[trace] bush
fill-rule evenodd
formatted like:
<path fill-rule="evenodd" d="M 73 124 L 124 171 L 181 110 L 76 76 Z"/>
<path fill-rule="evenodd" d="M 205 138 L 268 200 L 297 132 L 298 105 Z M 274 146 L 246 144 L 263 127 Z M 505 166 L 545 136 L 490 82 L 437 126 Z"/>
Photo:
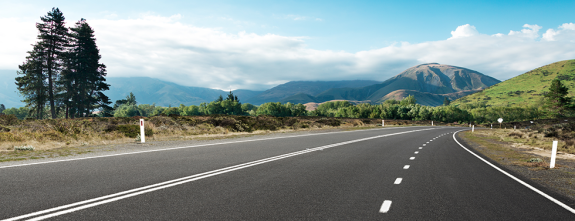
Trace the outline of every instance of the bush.
<path fill-rule="evenodd" d="M 19 120 L 15 115 L 9 114 L 1 114 L 0 117 L 0 125 L 4 125 L 9 126 L 18 124 Z"/>
<path fill-rule="evenodd" d="M 118 131 L 122 133 L 127 137 L 134 138 L 136 138 L 140 132 L 140 130 L 139 125 L 118 125 L 117 128 Z"/>

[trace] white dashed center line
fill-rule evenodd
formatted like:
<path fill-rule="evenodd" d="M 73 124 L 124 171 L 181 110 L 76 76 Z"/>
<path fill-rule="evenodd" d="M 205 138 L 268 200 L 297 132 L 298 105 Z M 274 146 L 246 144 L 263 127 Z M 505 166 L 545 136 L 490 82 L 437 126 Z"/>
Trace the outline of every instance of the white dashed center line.
<path fill-rule="evenodd" d="M 410 157 L 410 160 L 414 160 L 416 158 L 414 157 Z"/>
<path fill-rule="evenodd" d="M 405 169 L 409 169 L 410 165 L 406 165 L 402 168 Z"/>
<path fill-rule="evenodd" d="M 422 147 L 419 147 L 419 149 L 422 149 Z"/>
<path fill-rule="evenodd" d="M 379 212 L 382 213 L 387 213 L 389 211 L 392 201 L 388 200 L 385 200 L 382 205 Z"/>
<path fill-rule="evenodd" d="M 426 146 L 426 144 L 421 145 L 424 146 Z"/>
<path fill-rule="evenodd" d="M 420 151 L 415 151 L 414 154 L 418 154 L 419 152 Z"/>
<path fill-rule="evenodd" d="M 397 178 L 394 183 L 395 184 L 400 184 L 402 182 L 402 178 Z"/>

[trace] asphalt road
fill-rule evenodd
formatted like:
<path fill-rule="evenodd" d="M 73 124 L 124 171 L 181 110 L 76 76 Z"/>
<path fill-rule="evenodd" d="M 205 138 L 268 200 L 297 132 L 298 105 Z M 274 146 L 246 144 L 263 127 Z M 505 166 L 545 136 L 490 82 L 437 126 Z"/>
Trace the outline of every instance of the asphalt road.
<path fill-rule="evenodd" d="M 217 141 L 224 143 L 114 156 L 12 167 L 0 163 L 0 220 L 46 219 L 51 220 L 575 220 L 575 214 L 485 163 L 455 142 L 453 133 L 466 128 L 434 127 L 404 127 L 262 139 Z"/>

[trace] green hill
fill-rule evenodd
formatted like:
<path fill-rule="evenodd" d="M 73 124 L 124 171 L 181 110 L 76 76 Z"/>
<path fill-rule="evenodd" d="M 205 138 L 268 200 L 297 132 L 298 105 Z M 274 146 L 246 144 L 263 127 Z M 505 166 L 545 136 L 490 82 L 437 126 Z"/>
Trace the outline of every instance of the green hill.
<path fill-rule="evenodd" d="M 570 96 L 575 96 L 575 60 L 565 60 L 540 67 L 490 87 L 480 92 L 469 95 L 458 99 L 451 103 L 455 105 L 472 104 L 479 104 L 484 103 L 488 106 L 511 106 L 518 105 L 523 107 L 528 106 L 539 105 L 544 93 L 546 93 L 550 84 L 553 79 L 557 78 L 561 80 L 563 84 L 569 88 Z"/>

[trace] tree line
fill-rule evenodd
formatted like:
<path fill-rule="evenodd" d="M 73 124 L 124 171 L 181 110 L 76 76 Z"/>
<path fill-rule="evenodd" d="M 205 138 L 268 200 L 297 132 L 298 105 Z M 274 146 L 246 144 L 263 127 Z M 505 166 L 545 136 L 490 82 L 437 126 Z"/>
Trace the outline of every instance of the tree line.
<path fill-rule="evenodd" d="M 447 102 L 442 106 L 433 107 L 417 104 L 414 96 L 409 96 L 401 100 L 387 100 L 380 104 L 363 103 L 355 105 L 348 101 L 338 101 L 322 103 L 314 111 L 307 111 L 303 104 L 298 104 L 274 102 L 265 103 L 259 106 L 246 103 L 242 104 L 238 98 L 231 91 L 225 99 L 221 96 L 212 102 L 186 106 L 182 104 L 177 107 L 164 107 L 147 104 L 137 104 L 136 98 L 131 92 L 125 99 L 117 100 L 113 107 L 106 113 L 100 112 L 99 117 L 108 116 L 120 117 L 170 115 L 191 116 L 220 114 L 227 115 L 248 115 L 253 116 L 266 115 L 279 117 L 302 116 L 315 116 L 357 118 L 399 119 L 410 120 L 430 120 L 442 122 L 456 122 L 495 123 L 500 116 L 507 122 L 532 120 L 546 118 L 569 117 L 575 116 L 575 104 L 568 94 L 568 88 L 562 84 L 560 80 L 556 79 L 552 82 L 548 92 L 544 96 L 543 103 L 533 107 L 490 107 L 483 103 L 454 106 Z M 27 116 L 28 110 L 25 106 L 20 108 L 12 108 L 4 110 L 4 114 L 13 114 L 22 119 Z M 0 109 L 5 107 L 1 104 Z"/>
<path fill-rule="evenodd" d="M 94 32 L 85 19 L 80 19 L 72 28 L 67 28 L 64 15 L 58 8 L 54 8 L 41 18 L 41 22 L 36 24 L 39 34 L 32 50 L 27 52 L 28 55 L 22 65 L 19 65 L 18 77 L 16 77 L 16 84 L 20 93 L 24 98 L 24 102 L 29 112 L 26 116 L 38 119 L 45 118 L 47 108 L 49 117 L 56 118 L 60 115 L 72 118 L 90 116 L 95 109 L 111 110 L 110 100 L 102 91 L 109 90 L 109 84 L 105 84 L 106 66 L 98 61 L 101 57 L 97 48 Z"/>

